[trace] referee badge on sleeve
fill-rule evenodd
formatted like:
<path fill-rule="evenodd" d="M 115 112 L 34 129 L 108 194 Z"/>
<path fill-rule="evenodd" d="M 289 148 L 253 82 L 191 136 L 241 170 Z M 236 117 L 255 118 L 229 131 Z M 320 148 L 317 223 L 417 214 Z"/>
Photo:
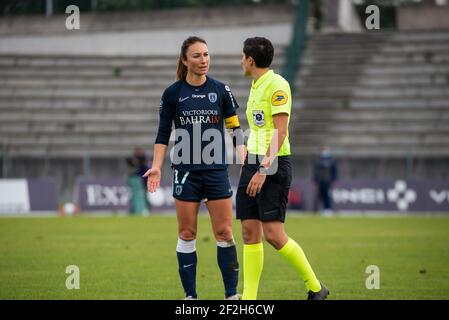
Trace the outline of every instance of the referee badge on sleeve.
<path fill-rule="evenodd" d="M 262 110 L 253 110 L 253 117 L 254 123 L 258 126 L 263 126 L 265 124 L 264 117 L 264 111 Z"/>
<path fill-rule="evenodd" d="M 288 96 L 286 92 L 281 90 L 279 90 L 274 93 L 272 97 L 271 102 L 273 106 L 278 106 L 286 104 L 288 100 Z"/>

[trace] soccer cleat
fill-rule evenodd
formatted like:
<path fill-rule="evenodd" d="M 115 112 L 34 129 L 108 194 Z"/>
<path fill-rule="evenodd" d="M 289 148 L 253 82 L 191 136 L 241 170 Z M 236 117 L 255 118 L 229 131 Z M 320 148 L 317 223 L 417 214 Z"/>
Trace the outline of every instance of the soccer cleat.
<path fill-rule="evenodd" d="M 320 282 L 321 288 L 322 289 L 318 292 L 309 291 L 307 300 L 325 300 L 330 293 L 330 292 L 327 287 L 326 287 L 321 283 Z"/>
<path fill-rule="evenodd" d="M 184 300 L 198 300 L 196 297 L 188 296 L 183 299 Z"/>
<path fill-rule="evenodd" d="M 225 300 L 241 300 L 241 296 L 238 294 L 234 294 L 236 295 L 232 295 L 230 296 L 225 298 Z"/>

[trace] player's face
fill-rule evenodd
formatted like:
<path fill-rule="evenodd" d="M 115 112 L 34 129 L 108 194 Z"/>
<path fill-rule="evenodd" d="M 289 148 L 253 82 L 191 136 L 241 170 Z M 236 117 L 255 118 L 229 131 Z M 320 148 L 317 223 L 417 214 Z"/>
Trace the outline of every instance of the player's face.
<path fill-rule="evenodd" d="M 244 76 L 250 76 L 251 74 L 250 70 L 251 64 L 251 58 L 246 58 L 246 57 L 245 53 L 242 53 L 242 60 L 241 62 Z"/>
<path fill-rule="evenodd" d="M 206 75 L 209 69 L 210 59 L 207 46 L 206 44 L 199 42 L 193 44 L 188 48 L 187 53 L 187 58 L 184 62 L 188 69 L 188 71 L 197 75 Z"/>

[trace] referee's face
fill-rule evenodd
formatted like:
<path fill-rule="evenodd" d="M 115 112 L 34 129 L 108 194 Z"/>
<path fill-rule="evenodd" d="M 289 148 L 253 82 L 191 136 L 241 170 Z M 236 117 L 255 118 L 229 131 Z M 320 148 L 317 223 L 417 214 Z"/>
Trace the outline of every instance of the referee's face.
<path fill-rule="evenodd" d="M 201 76 L 207 74 L 209 67 L 210 59 L 208 51 L 208 48 L 206 44 L 200 42 L 196 42 L 189 47 L 187 51 L 187 58 L 184 63 L 188 69 L 188 72 Z"/>
<path fill-rule="evenodd" d="M 251 65 L 250 58 L 246 58 L 246 57 L 245 53 L 242 53 L 242 60 L 241 62 L 244 76 L 251 76 Z"/>

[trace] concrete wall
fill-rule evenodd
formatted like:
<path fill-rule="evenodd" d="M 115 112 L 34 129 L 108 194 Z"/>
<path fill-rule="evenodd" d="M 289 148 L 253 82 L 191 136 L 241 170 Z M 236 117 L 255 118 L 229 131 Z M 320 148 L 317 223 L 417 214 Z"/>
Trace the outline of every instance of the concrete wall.
<path fill-rule="evenodd" d="M 420 6 L 418 7 L 401 7 L 398 9 L 397 22 L 399 30 L 449 30 L 449 6 Z"/>
<path fill-rule="evenodd" d="M 80 29 L 75 32 L 80 33 L 117 32 L 167 29 L 196 28 L 224 27 L 284 23 L 289 23 L 293 21 L 296 10 L 290 5 L 284 4 L 280 5 L 257 5 L 236 7 L 192 8 L 138 12 L 80 13 Z M 43 15 L 27 16 L 14 16 L 0 17 L 0 36 L 34 35 L 38 36 L 49 35 L 66 35 L 70 33 L 65 27 L 65 22 L 69 14 L 61 14 L 47 17 Z"/>

